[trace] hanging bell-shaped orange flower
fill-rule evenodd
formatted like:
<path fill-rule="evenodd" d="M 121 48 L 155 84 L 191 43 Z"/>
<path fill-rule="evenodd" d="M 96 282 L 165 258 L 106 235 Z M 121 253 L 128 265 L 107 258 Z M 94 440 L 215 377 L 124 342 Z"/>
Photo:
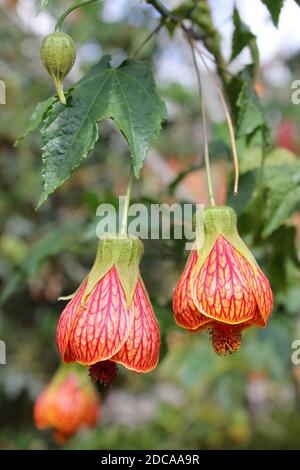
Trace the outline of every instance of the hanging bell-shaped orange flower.
<path fill-rule="evenodd" d="M 143 246 L 140 240 L 111 235 L 100 241 L 97 255 L 93 268 L 79 289 L 65 308 L 60 318 L 57 330 L 57 341 L 60 353 L 64 361 L 68 363 L 75 361 L 90 367 L 90 373 L 93 379 L 106 385 L 110 384 L 116 375 L 116 363 L 122 364 L 128 369 L 142 373 L 147 372 L 156 367 L 159 358 L 160 336 L 158 325 L 147 293 L 140 274 L 139 265 L 143 252 Z"/>
<path fill-rule="evenodd" d="M 61 445 L 65 442 L 83 426 L 94 428 L 96 424 L 99 414 L 99 407 L 100 401 L 96 390 L 89 380 L 83 367 L 76 364 L 68 365 L 62 364 L 50 382 L 37 399 L 34 406 L 34 418 L 35 424 L 38 429 L 52 428 L 54 431 L 54 437 Z"/>
<path fill-rule="evenodd" d="M 223 354 L 235 352 L 240 347 L 242 330 L 251 326 L 264 327 L 267 323 L 272 310 L 273 302 L 273 296 L 268 280 L 257 264 L 253 256 L 238 234 L 236 214 L 232 208 L 224 206 L 215 206 L 204 210 L 204 244 L 202 248 L 193 250 L 190 255 L 183 273 L 174 291 L 173 306 L 176 324 L 195 333 L 206 329 L 210 330 L 212 343 L 216 353 Z"/>

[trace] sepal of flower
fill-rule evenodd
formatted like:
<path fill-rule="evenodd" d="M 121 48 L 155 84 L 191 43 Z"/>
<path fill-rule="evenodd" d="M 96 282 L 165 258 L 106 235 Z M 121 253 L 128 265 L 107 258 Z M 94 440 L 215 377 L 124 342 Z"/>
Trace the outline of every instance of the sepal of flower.
<path fill-rule="evenodd" d="M 39 396 L 36 401 L 34 407 L 34 418 L 35 424 L 38 429 L 52 428 L 56 440 L 61 444 L 65 442 L 83 426 L 91 428 L 95 428 L 99 414 L 100 399 L 96 390 L 89 380 L 86 374 L 85 368 L 77 364 L 66 365 L 62 364 L 52 379 Z"/>
<path fill-rule="evenodd" d="M 160 336 L 157 322 L 147 293 L 140 274 L 139 266 L 143 251 L 143 245 L 141 241 L 130 237 L 110 234 L 104 239 L 100 240 L 95 262 L 89 274 L 65 308 L 60 318 L 57 330 L 57 341 L 60 354 L 66 363 L 75 361 L 90 367 L 90 374 L 93 380 L 101 382 L 108 386 L 116 375 L 116 364 L 123 364 L 126 368 L 139 372 L 147 372 L 156 367 L 159 358 Z"/>
<path fill-rule="evenodd" d="M 195 249 L 191 252 L 185 268 L 174 291 L 173 306 L 175 320 L 178 325 L 189 330 L 194 333 L 209 329 L 213 346 L 218 355 L 235 352 L 239 348 L 241 341 L 241 331 L 253 325 L 263 328 L 267 323 L 273 307 L 273 296 L 268 280 L 259 267 L 251 252 L 238 234 L 236 214 L 232 208 L 224 206 L 216 206 L 204 210 L 204 241 L 203 246 Z"/>

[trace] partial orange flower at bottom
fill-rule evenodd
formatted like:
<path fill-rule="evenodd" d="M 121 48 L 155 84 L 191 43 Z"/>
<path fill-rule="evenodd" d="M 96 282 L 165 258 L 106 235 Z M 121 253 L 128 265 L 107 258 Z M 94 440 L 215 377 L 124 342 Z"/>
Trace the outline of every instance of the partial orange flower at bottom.
<path fill-rule="evenodd" d="M 96 260 L 89 274 L 65 308 L 60 318 L 57 330 L 57 341 L 59 350 L 63 360 L 67 363 L 75 361 L 89 367 L 90 375 L 94 381 L 109 385 L 115 378 L 117 371 L 117 364 L 121 364 L 128 369 L 141 373 L 148 372 L 155 368 L 159 360 L 160 340 L 160 335 L 157 321 L 139 271 L 139 265 L 143 252 L 143 246 L 140 240 L 112 235 L 108 235 L 106 239 L 100 240 Z"/>
<path fill-rule="evenodd" d="M 268 280 L 257 264 L 253 256 L 238 234 L 236 214 L 232 208 L 224 206 L 216 206 L 204 210 L 204 244 L 201 249 L 192 251 L 182 275 L 175 289 L 173 299 L 173 307 L 176 324 L 195 334 L 206 329 L 210 331 L 212 344 L 217 355 L 235 352 L 240 347 L 242 330 L 252 326 L 263 327 L 267 324 L 273 305 L 273 296 Z"/>
<path fill-rule="evenodd" d="M 48 385 L 36 400 L 33 411 L 35 424 L 38 429 L 52 428 L 55 440 L 60 444 L 64 443 L 82 427 L 86 426 L 90 428 L 95 428 L 99 414 L 99 410 L 100 400 L 97 392 L 93 384 L 91 384 L 83 367 L 76 364 L 68 365 L 62 364 Z"/>

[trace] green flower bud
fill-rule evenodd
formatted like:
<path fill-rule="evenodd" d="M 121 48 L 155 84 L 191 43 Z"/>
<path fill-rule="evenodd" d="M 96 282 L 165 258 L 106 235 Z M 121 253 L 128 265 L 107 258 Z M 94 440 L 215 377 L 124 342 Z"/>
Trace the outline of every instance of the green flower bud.
<path fill-rule="evenodd" d="M 45 37 L 41 46 L 41 59 L 44 66 L 54 81 L 58 96 L 63 104 L 66 104 L 66 101 L 63 89 L 63 81 L 64 79 L 72 68 L 76 59 L 76 47 L 74 41 L 70 36 L 60 32 L 55 32 Z"/>

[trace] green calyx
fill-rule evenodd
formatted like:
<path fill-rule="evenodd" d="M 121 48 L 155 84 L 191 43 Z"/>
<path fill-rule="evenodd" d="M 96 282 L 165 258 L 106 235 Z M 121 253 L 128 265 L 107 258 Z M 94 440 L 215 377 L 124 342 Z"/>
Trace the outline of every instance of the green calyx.
<path fill-rule="evenodd" d="M 75 63 L 76 57 L 76 47 L 74 41 L 69 35 L 59 32 L 55 32 L 45 37 L 41 46 L 41 59 L 44 66 L 54 81 L 58 96 L 63 104 L 66 104 L 66 101 L 63 89 L 63 81 Z"/>
<path fill-rule="evenodd" d="M 257 264 L 252 254 L 239 235 L 237 225 L 237 216 L 235 211 L 231 207 L 225 206 L 214 206 L 204 209 L 204 245 L 198 249 L 198 267 L 202 265 L 212 249 L 218 237 L 222 236 L 247 260 L 256 272 Z"/>
<path fill-rule="evenodd" d="M 87 278 L 87 284 L 82 301 L 83 303 L 87 296 L 95 286 L 112 267 L 115 267 L 126 296 L 127 305 L 129 305 L 134 294 L 139 275 L 139 266 L 144 250 L 142 242 L 138 239 L 131 238 L 126 235 L 115 234 L 109 234 L 105 239 L 101 239 L 99 243 L 96 258 L 93 266 Z"/>
<path fill-rule="evenodd" d="M 235 211 L 231 207 L 223 206 L 214 206 L 205 209 L 204 214 L 204 231 L 207 236 L 221 233 L 226 236 L 230 236 L 237 233 L 237 217 Z"/>

